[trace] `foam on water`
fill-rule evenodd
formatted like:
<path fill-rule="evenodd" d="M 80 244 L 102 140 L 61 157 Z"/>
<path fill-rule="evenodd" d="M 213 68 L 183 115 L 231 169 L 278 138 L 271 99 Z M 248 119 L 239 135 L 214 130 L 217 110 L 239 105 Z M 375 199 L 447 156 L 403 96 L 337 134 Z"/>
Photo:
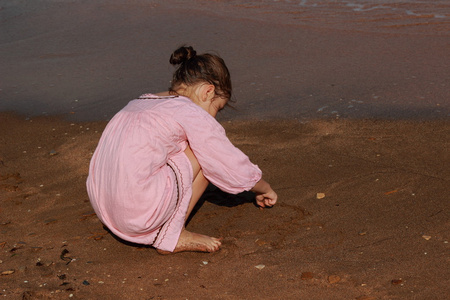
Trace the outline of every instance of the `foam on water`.
<path fill-rule="evenodd" d="M 274 20 L 286 23 L 306 25 L 312 25 L 322 27 L 330 27 L 340 29 L 356 29 L 364 31 L 379 31 L 414 30 L 418 32 L 424 31 L 428 32 L 435 29 L 445 32 L 444 24 L 449 25 L 450 19 L 450 1 L 445 0 L 437 1 L 419 1 L 411 0 L 407 1 L 365 0 L 354 1 L 340 0 L 320 0 L 316 1 L 308 0 L 293 1 L 289 0 L 261 0 L 243 1 L 233 0 L 229 1 L 221 0 L 212 2 L 201 0 L 197 0 L 205 9 L 209 8 L 217 13 L 225 13 L 232 12 L 240 17 L 245 17 L 262 20 Z M 172 0 L 178 5 L 185 5 L 190 1 Z M 217 2 L 223 5 L 217 10 Z M 419 25 L 425 25 L 421 29 Z M 240 12 L 235 10 L 240 8 Z"/>

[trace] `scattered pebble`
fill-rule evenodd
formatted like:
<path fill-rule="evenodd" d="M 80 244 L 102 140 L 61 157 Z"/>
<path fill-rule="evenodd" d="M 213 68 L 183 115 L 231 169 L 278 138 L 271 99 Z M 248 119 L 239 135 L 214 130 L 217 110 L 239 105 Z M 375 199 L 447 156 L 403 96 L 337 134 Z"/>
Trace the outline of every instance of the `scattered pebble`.
<path fill-rule="evenodd" d="M 207 265 L 208 263 L 208 261 L 202 261 L 203 265 Z"/>
<path fill-rule="evenodd" d="M 332 284 L 339 282 L 341 280 L 340 276 L 336 275 L 332 275 L 328 276 L 328 282 Z"/>
<path fill-rule="evenodd" d="M 49 153 L 50 156 L 53 156 L 58 154 L 53 148 Z"/>
<path fill-rule="evenodd" d="M 317 199 L 323 199 L 325 197 L 325 193 L 317 193 L 316 196 Z"/>
<path fill-rule="evenodd" d="M 260 265 L 257 265 L 254 267 L 258 269 L 261 270 L 266 267 L 265 266 L 264 264 L 258 264 Z"/>
<path fill-rule="evenodd" d="M 428 241 L 429 240 L 431 239 L 431 236 L 427 235 L 424 235 L 421 237 Z"/>
<path fill-rule="evenodd" d="M 402 285 L 403 281 L 404 280 L 398 279 L 393 279 L 392 281 L 391 279 L 391 284 L 394 285 Z"/>
<path fill-rule="evenodd" d="M 16 272 L 14 271 L 16 270 L 12 269 L 10 270 L 9 270 L 1 272 L 1 275 L 10 275 Z"/>
<path fill-rule="evenodd" d="M 263 240 L 257 239 L 256 241 L 255 239 L 255 243 L 259 246 L 262 246 L 267 244 L 267 242 Z"/>

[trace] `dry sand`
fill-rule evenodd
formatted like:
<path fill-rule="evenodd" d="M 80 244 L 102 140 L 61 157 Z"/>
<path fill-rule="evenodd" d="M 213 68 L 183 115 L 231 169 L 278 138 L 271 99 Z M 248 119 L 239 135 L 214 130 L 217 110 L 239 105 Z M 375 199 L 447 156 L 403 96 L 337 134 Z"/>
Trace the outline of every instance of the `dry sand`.
<path fill-rule="evenodd" d="M 27 114 L 0 113 L 0 293 L 6 299 L 438 299 L 446 299 L 450 293 L 449 234 L 449 110 L 448 21 L 428 15 L 395 15 L 403 6 L 393 13 L 357 21 L 343 12 L 344 20 L 336 19 L 331 13 L 317 16 L 312 10 L 282 14 L 290 22 L 283 23 L 264 7 L 239 5 L 239 1 L 208 1 L 196 1 L 190 11 L 181 14 L 187 1 L 34 1 L 0 1 L 2 21 L 0 38 L 1 98 L 0 109 Z M 174 46 L 189 41 L 203 50 L 216 49 L 225 57 L 233 75 L 239 110 L 226 112 L 220 118 L 231 140 L 257 163 L 279 195 L 279 203 L 272 209 L 258 210 L 250 194 L 226 195 L 212 188 L 205 194 L 204 201 L 187 226 L 189 230 L 224 238 L 223 248 L 215 254 L 183 253 L 162 257 L 152 248 L 120 242 L 106 231 L 93 213 L 85 188 L 88 165 L 106 121 L 84 122 L 89 119 L 104 120 L 141 92 L 156 92 L 166 87 L 170 70 L 163 63 Z M 210 6 L 218 5 L 228 13 L 226 18 L 218 16 Z M 149 29 L 143 25 L 167 24 L 162 30 Z M 57 113 L 62 117 L 42 116 L 42 112 Z M 276 18 L 273 24 L 263 20 Z"/>

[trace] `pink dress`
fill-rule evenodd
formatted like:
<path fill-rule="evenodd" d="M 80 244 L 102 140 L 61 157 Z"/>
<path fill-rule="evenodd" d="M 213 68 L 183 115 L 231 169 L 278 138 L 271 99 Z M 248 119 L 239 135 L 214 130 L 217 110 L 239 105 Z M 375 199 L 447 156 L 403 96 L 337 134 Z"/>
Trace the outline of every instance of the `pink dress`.
<path fill-rule="evenodd" d="M 160 97 L 150 94 L 145 94 L 130 103 L 119 112 L 114 117 L 107 125 L 91 160 L 87 185 L 87 189 L 91 203 L 100 220 L 115 234 L 122 239 L 132 242 L 151 245 L 162 250 L 173 251 L 185 222 L 185 218 L 192 192 L 193 174 L 191 164 L 184 151 L 189 143 L 202 169 L 204 176 L 213 184 L 225 192 L 234 194 L 251 189 L 261 179 L 261 170 L 250 162 L 249 158 L 229 141 L 222 126 L 204 110 L 189 99 L 181 96 L 167 97 Z"/>

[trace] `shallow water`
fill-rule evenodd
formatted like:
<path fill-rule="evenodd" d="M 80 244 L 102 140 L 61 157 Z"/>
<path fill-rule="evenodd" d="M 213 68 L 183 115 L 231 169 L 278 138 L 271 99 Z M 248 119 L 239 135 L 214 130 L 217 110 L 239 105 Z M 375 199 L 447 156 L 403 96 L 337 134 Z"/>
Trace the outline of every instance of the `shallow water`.
<path fill-rule="evenodd" d="M 195 1 L 204 9 L 210 9 L 218 12 L 217 2 L 221 3 L 220 13 L 230 13 L 244 17 L 262 20 L 270 20 L 280 23 L 298 24 L 315 27 L 369 31 L 386 32 L 407 31 L 429 33 L 433 31 L 449 35 L 450 1 L 443 0 L 437 1 L 423 1 L 411 0 L 407 1 L 385 0 L 356 0 L 352 1 L 340 0 L 319 0 L 315 1 L 305 0 L 281 0 L 225 1 Z M 187 6 L 190 1 L 175 1 L 175 5 Z"/>
<path fill-rule="evenodd" d="M 142 93 L 167 90 L 172 69 L 167 62 L 170 53 L 181 44 L 192 44 L 199 52 L 215 50 L 224 58 L 232 74 L 237 110 L 224 111 L 220 118 L 224 120 L 239 119 L 295 118 L 301 120 L 320 118 L 376 118 L 445 119 L 450 116 L 450 99 L 448 89 L 450 74 L 448 46 L 450 42 L 450 1 L 184 1 L 178 0 L 156 1 L 0 1 L 0 111 L 10 110 L 29 115 L 63 114 L 78 120 L 109 119 L 130 100 Z"/>

